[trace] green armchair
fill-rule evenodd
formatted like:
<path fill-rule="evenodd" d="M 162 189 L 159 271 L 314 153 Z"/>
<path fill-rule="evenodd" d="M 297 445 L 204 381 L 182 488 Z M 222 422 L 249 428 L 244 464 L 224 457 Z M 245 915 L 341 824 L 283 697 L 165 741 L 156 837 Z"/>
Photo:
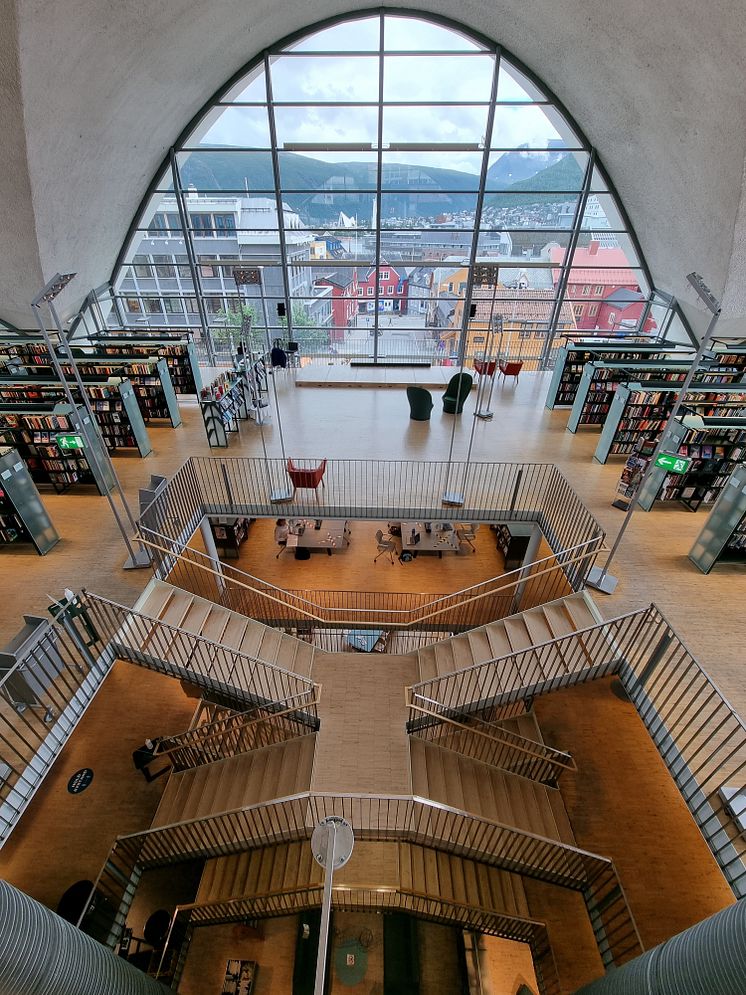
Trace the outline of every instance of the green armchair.
<path fill-rule="evenodd" d="M 471 375 L 467 373 L 460 373 L 453 376 L 450 381 L 443 397 L 443 409 L 445 413 L 458 414 L 462 413 L 464 403 L 466 399 L 471 391 L 473 384 L 473 379 Z"/>
<path fill-rule="evenodd" d="M 410 418 L 414 420 L 423 421 L 430 420 L 433 403 L 432 396 L 427 389 L 417 386 L 407 386 L 407 396 L 410 408 Z"/>

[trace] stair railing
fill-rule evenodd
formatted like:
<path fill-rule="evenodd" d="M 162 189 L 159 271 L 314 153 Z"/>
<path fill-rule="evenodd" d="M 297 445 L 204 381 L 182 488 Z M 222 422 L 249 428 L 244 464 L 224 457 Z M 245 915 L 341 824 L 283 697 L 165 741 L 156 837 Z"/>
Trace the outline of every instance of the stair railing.
<path fill-rule="evenodd" d="M 494 767 L 555 787 L 563 771 L 578 769 L 570 754 L 556 750 L 540 742 L 526 738 L 495 723 L 487 723 L 475 716 L 463 715 L 461 722 L 458 715 L 445 715 L 439 710 L 426 707 L 413 701 L 407 693 L 408 713 L 419 717 L 408 726 L 410 735 L 443 747 Z"/>
<path fill-rule="evenodd" d="M 159 741 L 155 753 L 170 763 L 174 772 L 178 772 L 302 736 L 318 730 L 320 724 L 316 712 L 319 699 L 312 689 L 275 704 L 272 711 L 254 708 L 242 712 L 236 712 Z M 257 716 L 257 710 L 264 713 Z"/>
<path fill-rule="evenodd" d="M 299 621 L 307 626 L 332 627 L 342 629 L 366 627 L 404 632 L 415 630 L 453 631 L 467 629 L 554 600 L 578 589 L 569 578 L 576 572 L 584 573 L 592 565 L 603 546 L 603 537 L 594 537 L 558 554 L 553 554 L 502 575 L 452 593 L 433 596 L 396 592 L 315 591 L 312 599 L 304 593 L 288 591 L 263 581 L 228 564 L 217 564 L 208 555 L 190 547 L 174 548 L 173 540 L 144 529 L 142 542 L 155 553 L 169 555 L 169 570 L 160 578 L 195 594 L 270 625 L 286 628 L 293 626 Z"/>
<path fill-rule="evenodd" d="M 731 795 L 741 793 L 746 779 L 746 723 L 701 666 L 655 605 L 466 669 L 424 681 L 408 689 L 410 706 L 409 731 L 420 721 L 418 708 L 425 708 L 443 718 L 487 711 L 493 717 L 521 702 L 526 706 L 538 695 L 611 675 L 619 678 L 737 899 L 746 897 L 746 841 L 736 808 L 730 804 Z"/>
<path fill-rule="evenodd" d="M 210 695 L 221 695 L 231 701 L 231 707 L 242 710 L 260 705 L 282 711 L 282 703 L 298 695 L 306 694 L 309 702 L 309 715 L 315 718 L 319 686 L 307 678 L 220 644 L 94 594 L 84 591 L 80 599 L 96 626 L 104 633 L 112 648 L 121 658 L 148 668 L 188 681 Z"/>

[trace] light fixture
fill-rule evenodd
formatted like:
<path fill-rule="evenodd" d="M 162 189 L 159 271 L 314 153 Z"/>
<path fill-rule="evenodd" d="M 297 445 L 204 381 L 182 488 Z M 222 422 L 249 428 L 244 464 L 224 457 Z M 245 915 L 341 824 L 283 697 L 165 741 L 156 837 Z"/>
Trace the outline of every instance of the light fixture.
<path fill-rule="evenodd" d="M 56 274 L 31 302 L 33 307 L 37 307 L 43 302 L 52 302 L 58 295 L 71 281 L 77 275 L 74 273 Z"/>

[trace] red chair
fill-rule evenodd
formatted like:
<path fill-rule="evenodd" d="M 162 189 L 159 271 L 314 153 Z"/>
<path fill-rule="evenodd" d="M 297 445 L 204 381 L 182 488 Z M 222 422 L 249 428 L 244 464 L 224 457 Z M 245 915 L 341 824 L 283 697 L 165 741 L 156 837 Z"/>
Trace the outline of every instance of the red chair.
<path fill-rule="evenodd" d="M 482 376 L 491 377 L 494 375 L 496 367 L 496 361 L 493 360 L 487 361 L 475 359 L 473 363 L 475 372 Z"/>
<path fill-rule="evenodd" d="M 292 497 L 294 498 L 297 489 L 314 489 L 316 496 L 318 502 L 318 496 L 317 489 L 319 485 L 325 486 L 323 483 L 323 477 L 326 469 L 327 461 L 325 458 L 316 468 L 301 468 L 294 465 L 292 459 L 288 458 L 287 463 L 287 471 L 293 485 L 293 493 Z"/>
<path fill-rule="evenodd" d="M 499 366 L 499 371 L 504 376 L 513 376 L 517 381 L 523 365 L 523 361 L 500 361 Z"/>

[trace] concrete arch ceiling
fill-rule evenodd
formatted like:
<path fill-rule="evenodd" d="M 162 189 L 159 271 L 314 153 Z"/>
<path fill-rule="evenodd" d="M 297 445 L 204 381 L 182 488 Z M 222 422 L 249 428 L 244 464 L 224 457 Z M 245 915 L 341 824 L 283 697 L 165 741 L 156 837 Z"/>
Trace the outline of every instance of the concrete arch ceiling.
<path fill-rule="evenodd" d="M 142 196 L 170 146 L 201 105 L 251 57 L 288 34 L 351 8 L 338 0 L 218 0 L 212 4 L 183 0 L 124 0 L 112 5 L 95 0 L 3 0 L 0 39 L 0 203 L 2 207 L 2 257 L 0 261 L 0 317 L 26 328 L 33 324 L 27 302 L 56 270 L 76 269 L 78 277 L 60 300 L 62 312 L 70 315 L 90 288 L 106 281 Z M 628 212 L 658 287 L 684 295 L 684 275 L 696 267 L 719 295 L 726 287 L 735 307 L 740 306 L 746 257 L 746 212 L 741 204 L 746 144 L 746 30 L 739 4 L 718 0 L 706 5 L 694 0 L 619 0 L 614 4 L 589 5 L 586 0 L 466 0 L 456 9 L 444 0 L 410 1 L 410 9 L 457 17 L 466 25 L 498 41 L 536 73 L 568 108 L 598 150 Z"/>

